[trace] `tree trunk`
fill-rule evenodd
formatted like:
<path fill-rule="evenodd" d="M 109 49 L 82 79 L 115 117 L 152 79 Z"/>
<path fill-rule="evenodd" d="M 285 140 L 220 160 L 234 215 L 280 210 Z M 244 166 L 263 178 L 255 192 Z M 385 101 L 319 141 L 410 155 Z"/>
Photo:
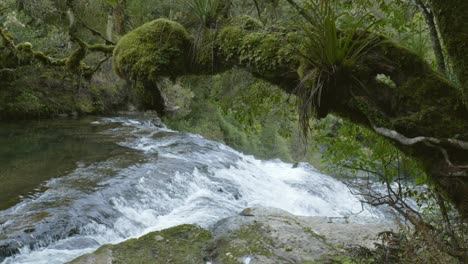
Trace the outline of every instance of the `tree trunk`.
<path fill-rule="evenodd" d="M 440 33 L 447 52 L 452 65 L 453 70 L 460 85 L 463 91 L 465 106 L 468 106 L 468 26 L 468 1 L 464 0 L 430 0 Z"/>
<path fill-rule="evenodd" d="M 119 35 L 122 35 L 126 33 L 127 16 L 125 12 L 126 6 L 127 5 L 126 0 L 121 0 L 123 1 L 118 1 L 118 5 L 112 10 L 114 21 L 115 32 Z"/>
<path fill-rule="evenodd" d="M 435 20 L 434 18 L 432 9 L 428 8 L 428 6 L 423 3 L 422 0 L 414 0 L 421 11 L 429 28 L 429 32 L 436 60 L 437 67 L 440 72 L 446 74 L 446 69 L 445 60 L 442 47 L 437 28 L 435 24 Z"/>

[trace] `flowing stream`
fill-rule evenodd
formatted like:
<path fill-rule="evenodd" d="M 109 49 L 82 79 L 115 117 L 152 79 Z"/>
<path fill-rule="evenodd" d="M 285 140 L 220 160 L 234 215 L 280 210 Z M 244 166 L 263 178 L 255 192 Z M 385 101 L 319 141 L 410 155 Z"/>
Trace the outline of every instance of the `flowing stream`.
<path fill-rule="evenodd" d="M 23 196 L 17 203 L 0 212 L 0 260 L 3 264 L 18 263 L 51 264 L 67 262 L 80 255 L 93 251 L 102 244 L 115 243 L 153 231 L 185 223 L 193 223 L 207 228 L 218 220 L 238 213 L 246 207 L 255 206 L 277 207 L 297 215 L 340 217 L 358 213 L 361 217 L 379 219 L 380 214 L 362 206 L 357 197 L 353 196 L 344 184 L 329 176 L 321 174 L 308 164 L 293 165 L 276 160 L 262 161 L 238 152 L 222 144 L 205 139 L 201 136 L 173 131 L 166 128 L 153 117 L 136 116 L 87 120 L 80 125 L 85 127 L 87 136 L 80 139 L 82 146 L 92 150 L 79 152 L 83 157 L 73 157 L 73 166 L 67 166 L 60 158 L 60 152 L 48 160 L 49 166 L 64 167 L 42 183 L 35 191 Z M 26 174 L 32 179 L 42 172 L 29 170 Z M 84 140 L 91 138 L 97 139 L 91 142 Z"/>

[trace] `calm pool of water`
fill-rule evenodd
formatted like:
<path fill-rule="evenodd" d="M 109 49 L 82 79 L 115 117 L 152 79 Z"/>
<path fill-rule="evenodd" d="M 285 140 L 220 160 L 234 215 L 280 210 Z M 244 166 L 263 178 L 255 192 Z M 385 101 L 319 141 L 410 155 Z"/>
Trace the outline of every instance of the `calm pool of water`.
<path fill-rule="evenodd" d="M 101 134 L 100 132 L 109 129 L 113 124 L 106 126 L 93 126 L 89 124 L 98 118 L 88 117 L 80 119 L 63 119 L 32 121 L 8 122 L 0 122 L 0 210 L 10 207 L 19 202 L 21 198 L 30 196 L 39 191 L 45 190 L 42 184 L 49 179 L 66 175 L 78 166 L 102 160 L 120 153 L 130 150 L 114 143 L 120 139 Z"/>

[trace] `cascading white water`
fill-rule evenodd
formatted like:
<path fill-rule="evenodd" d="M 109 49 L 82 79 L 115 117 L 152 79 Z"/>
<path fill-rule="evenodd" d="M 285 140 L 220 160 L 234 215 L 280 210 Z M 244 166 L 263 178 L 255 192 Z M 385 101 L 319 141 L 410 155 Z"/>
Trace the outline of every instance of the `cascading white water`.
<path fill-rule="evenodd" d="M 0 216 L 11 216 L 12 220 L 0 225 L 0 230 L 7 231 L 13 228 L 15 218 L 19 218 L 31 211 L 45 211 L 53 217 L 47 219 L 67 224 L 72 220 L 78 229 L 71 235 L 39 240 L 35 248 L 23 247 L 18 254 L 4 260 L 2 264 L 19 263 L 63 263 L 83 254 L 91 252 L 104 243 L 115 243 L 153 231 L 185 223 L 194 223 L 206 228 L 223 218 L 233 215 L 250 206 L 264 206 L 280 208 L 297 215 L 338 217 L 357 213 L 361 216 L 379 218 L 379 213 L 363 207 L 357 197 L 353 196 L 345 185 L 332 177 L 321 174 L 308 164 L 296 166 L 276 160 L 262 161 L 242 154 L 222 144 L 207 140 L 197 135 L 185 134 L 154 126 L 151 122 L 126 118 L 107 118 L 93 125 L 112 122 L 122 124 L 105 132 L 110 137 L 122 138 L 121 145 L 140 152 L 121 156 L 86 166 L 79 166 L 72 174 L 47 182 L 48 190 L 33 199 L 29 199 L 8 210 L 0 212 Z"/>

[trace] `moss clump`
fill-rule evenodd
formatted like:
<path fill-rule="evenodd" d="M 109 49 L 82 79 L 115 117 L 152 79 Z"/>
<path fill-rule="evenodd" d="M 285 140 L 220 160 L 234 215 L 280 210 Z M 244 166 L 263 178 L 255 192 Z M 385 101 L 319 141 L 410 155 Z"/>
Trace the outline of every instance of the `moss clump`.
<path fill-rule="evenodd" d="M 135 80 L 154 80 L 159 77 L 166 76 L 176 76 L 185 72 L 190 58 L 191 37 L 184 27 L 177 23 L 164 19 L 158 19 L 145 24 L 124 36 L 118 43 L 114 51 L 114 66 L 117 74 L 123 78 Z"/>
<path fill-rule="evenodd" d="M 23 42 L 25 43 L 21 43 L 17 45 L 16 44 L 16 49 L 20 51 L 32 52 L 32 44 L 29 42 Z"/>

